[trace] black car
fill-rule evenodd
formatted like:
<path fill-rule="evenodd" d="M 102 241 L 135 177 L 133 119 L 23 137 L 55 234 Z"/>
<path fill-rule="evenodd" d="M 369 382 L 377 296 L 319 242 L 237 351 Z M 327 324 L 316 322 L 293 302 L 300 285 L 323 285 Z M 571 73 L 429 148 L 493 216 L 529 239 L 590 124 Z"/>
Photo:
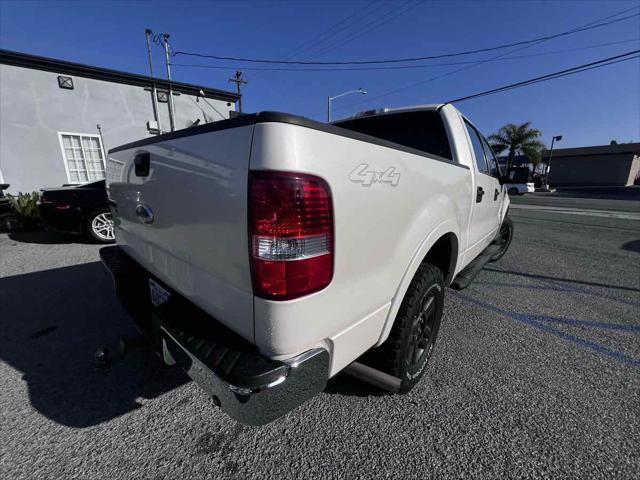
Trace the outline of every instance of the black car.
<path fill-rule="evenodd" d="M 10 185 L 8 184 L 0 184 L 0 232 L 6 231 L 11 232 L 16 226 L 18 222 L 13 204 L 11 200 L 4 192 Z"/>
<path fill-rule="evenodd" d="M 9 184 L 0 184 L 0 216 L 8 215 L 13 213 L 12 203 L 9 198 L 5 195 L 3 191 L 9 187 Z"/>
<path fill-rule="evenodd" d="M 85 235 L 88 238 L 103 243 L 111 243 L 115 241 L 112 217 L 108 206 L 105 180 L 103 180 L 76 186 L 70 186 L 52 189 L 42 189 L 39 208 L 42 219 L 52 228 L 65 232 Z"/>

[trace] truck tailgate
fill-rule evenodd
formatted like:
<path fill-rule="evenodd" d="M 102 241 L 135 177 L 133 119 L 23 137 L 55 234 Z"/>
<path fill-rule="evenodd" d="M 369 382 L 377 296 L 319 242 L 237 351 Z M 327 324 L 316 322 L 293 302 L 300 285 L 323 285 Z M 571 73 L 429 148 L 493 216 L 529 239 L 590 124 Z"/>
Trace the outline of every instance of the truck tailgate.
<path fill-rule="evenodd" d="M 247 188 L 249 160 L 254 125 L 248 125 L 217 131 L 208 131 L 178 138 L 169 138 L 152 143 L 145 141 L 110 151 L 107 166 L 107 188 L 115 222 L 116 241 L 123 250 L 159 279 L 214 317 L 250 341 L 254 342 L 253 299 L 247 239 Z"/>

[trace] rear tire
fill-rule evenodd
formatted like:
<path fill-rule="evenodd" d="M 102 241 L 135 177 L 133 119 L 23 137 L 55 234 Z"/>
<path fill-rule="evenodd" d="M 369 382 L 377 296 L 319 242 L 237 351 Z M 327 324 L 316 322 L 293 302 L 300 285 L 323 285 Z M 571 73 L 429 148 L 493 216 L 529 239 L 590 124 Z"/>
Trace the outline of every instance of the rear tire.
<path fill-rule="evenodd" d="M 501 249 L 488 261 L 495 262 L 502 258 L 509 248 L 513 237 L 514 227 L 511 219 L 508 216 L 504 219 L 497 237 L 493 243 L 499 245 Z"/>
<path fill-rule="evenodd" d="M 508 190 L 509 197 L 510 196 L 516 196 L 520 194 L 518 189 L 514 187 L 513 187 Z"/>
<path fill-rule="evenodd" d="M 425 373 L 427 364 L 432 354 L 440 327 L 444 303 L 444 282 L 442 272 L 436 267 L 427 263 L 423 263 L 416 273 L 406 293 L 388 338 L 381 346 L 371 352 L 372 363 L 381 370 L 401 379 L 400 393 L 405 393 L 411 390 L 419 381 Z"/>
<path fill-rule="evenodd" d="M 114 229 L 111 213 L 109 209 L 97 209 L 87 216 L 84 223 L 84 230 L 85 234 L 90 240 L 107 244 L 115 242 Z"/>

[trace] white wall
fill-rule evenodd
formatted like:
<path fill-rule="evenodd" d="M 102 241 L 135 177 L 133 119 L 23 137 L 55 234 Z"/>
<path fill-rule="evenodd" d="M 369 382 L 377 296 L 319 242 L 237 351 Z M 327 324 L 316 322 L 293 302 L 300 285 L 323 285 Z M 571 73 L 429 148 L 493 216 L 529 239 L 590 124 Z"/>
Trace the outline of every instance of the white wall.
<path fill-rule="evenodd" d="M 152 95 L 145 87 L 72 76 L 75 88 L 71 90 L 61 89 L 58 85 L 57 73 L 0 64 L 0 173 L 3 182 L 11 185 L 8 192 L 31 191 L 46 187 L 59 186 L 69 181 L 67 176 L 57 132 L 69 132 L 89 134 L 98 134 L 96 124 L 101 124 L 105 150 L 150 136 L 145 123 L 153 118 Z M 202 109 L 211 120 L 221 120 L 220 116 L 202 100 L 196 103 L 196 96 L 183 93 L 174 97 L 177 129 L 186 128 L 199 118 L 202 125 L 205 121 Z M 207 98 L 209 102 L 226 118 L 235 107 L 233 103 Z M 163 130 L 169 131 L 168 103 L 158 103 Z"/>

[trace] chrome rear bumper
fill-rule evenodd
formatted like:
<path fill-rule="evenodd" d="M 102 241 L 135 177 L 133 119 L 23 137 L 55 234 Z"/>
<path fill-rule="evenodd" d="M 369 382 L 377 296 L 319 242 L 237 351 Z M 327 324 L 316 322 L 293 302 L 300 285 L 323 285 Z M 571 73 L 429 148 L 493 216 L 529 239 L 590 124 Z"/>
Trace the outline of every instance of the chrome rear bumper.
<path fill-rule="evenodd" d="M 329 355 L 325 349 L 313 349 L 286 361 L 273 360 L 259 354 L 256 347 L 223 325 L 151 275 L 122 251 L 117 245 L 100 249 L 101 260 L 113 279 L 118 297 L 141 331 L 151 338 L 157 351 L 167 364 L 177 364 L 206 391 L 227 414 L 240 422 L 252 425 L 264 425 L 285 414 L 325 388 L 329 371 Z M 152 305 L 149 292 L 149 278 L 171 293 L 169 301 L 158 306 Z"/>

